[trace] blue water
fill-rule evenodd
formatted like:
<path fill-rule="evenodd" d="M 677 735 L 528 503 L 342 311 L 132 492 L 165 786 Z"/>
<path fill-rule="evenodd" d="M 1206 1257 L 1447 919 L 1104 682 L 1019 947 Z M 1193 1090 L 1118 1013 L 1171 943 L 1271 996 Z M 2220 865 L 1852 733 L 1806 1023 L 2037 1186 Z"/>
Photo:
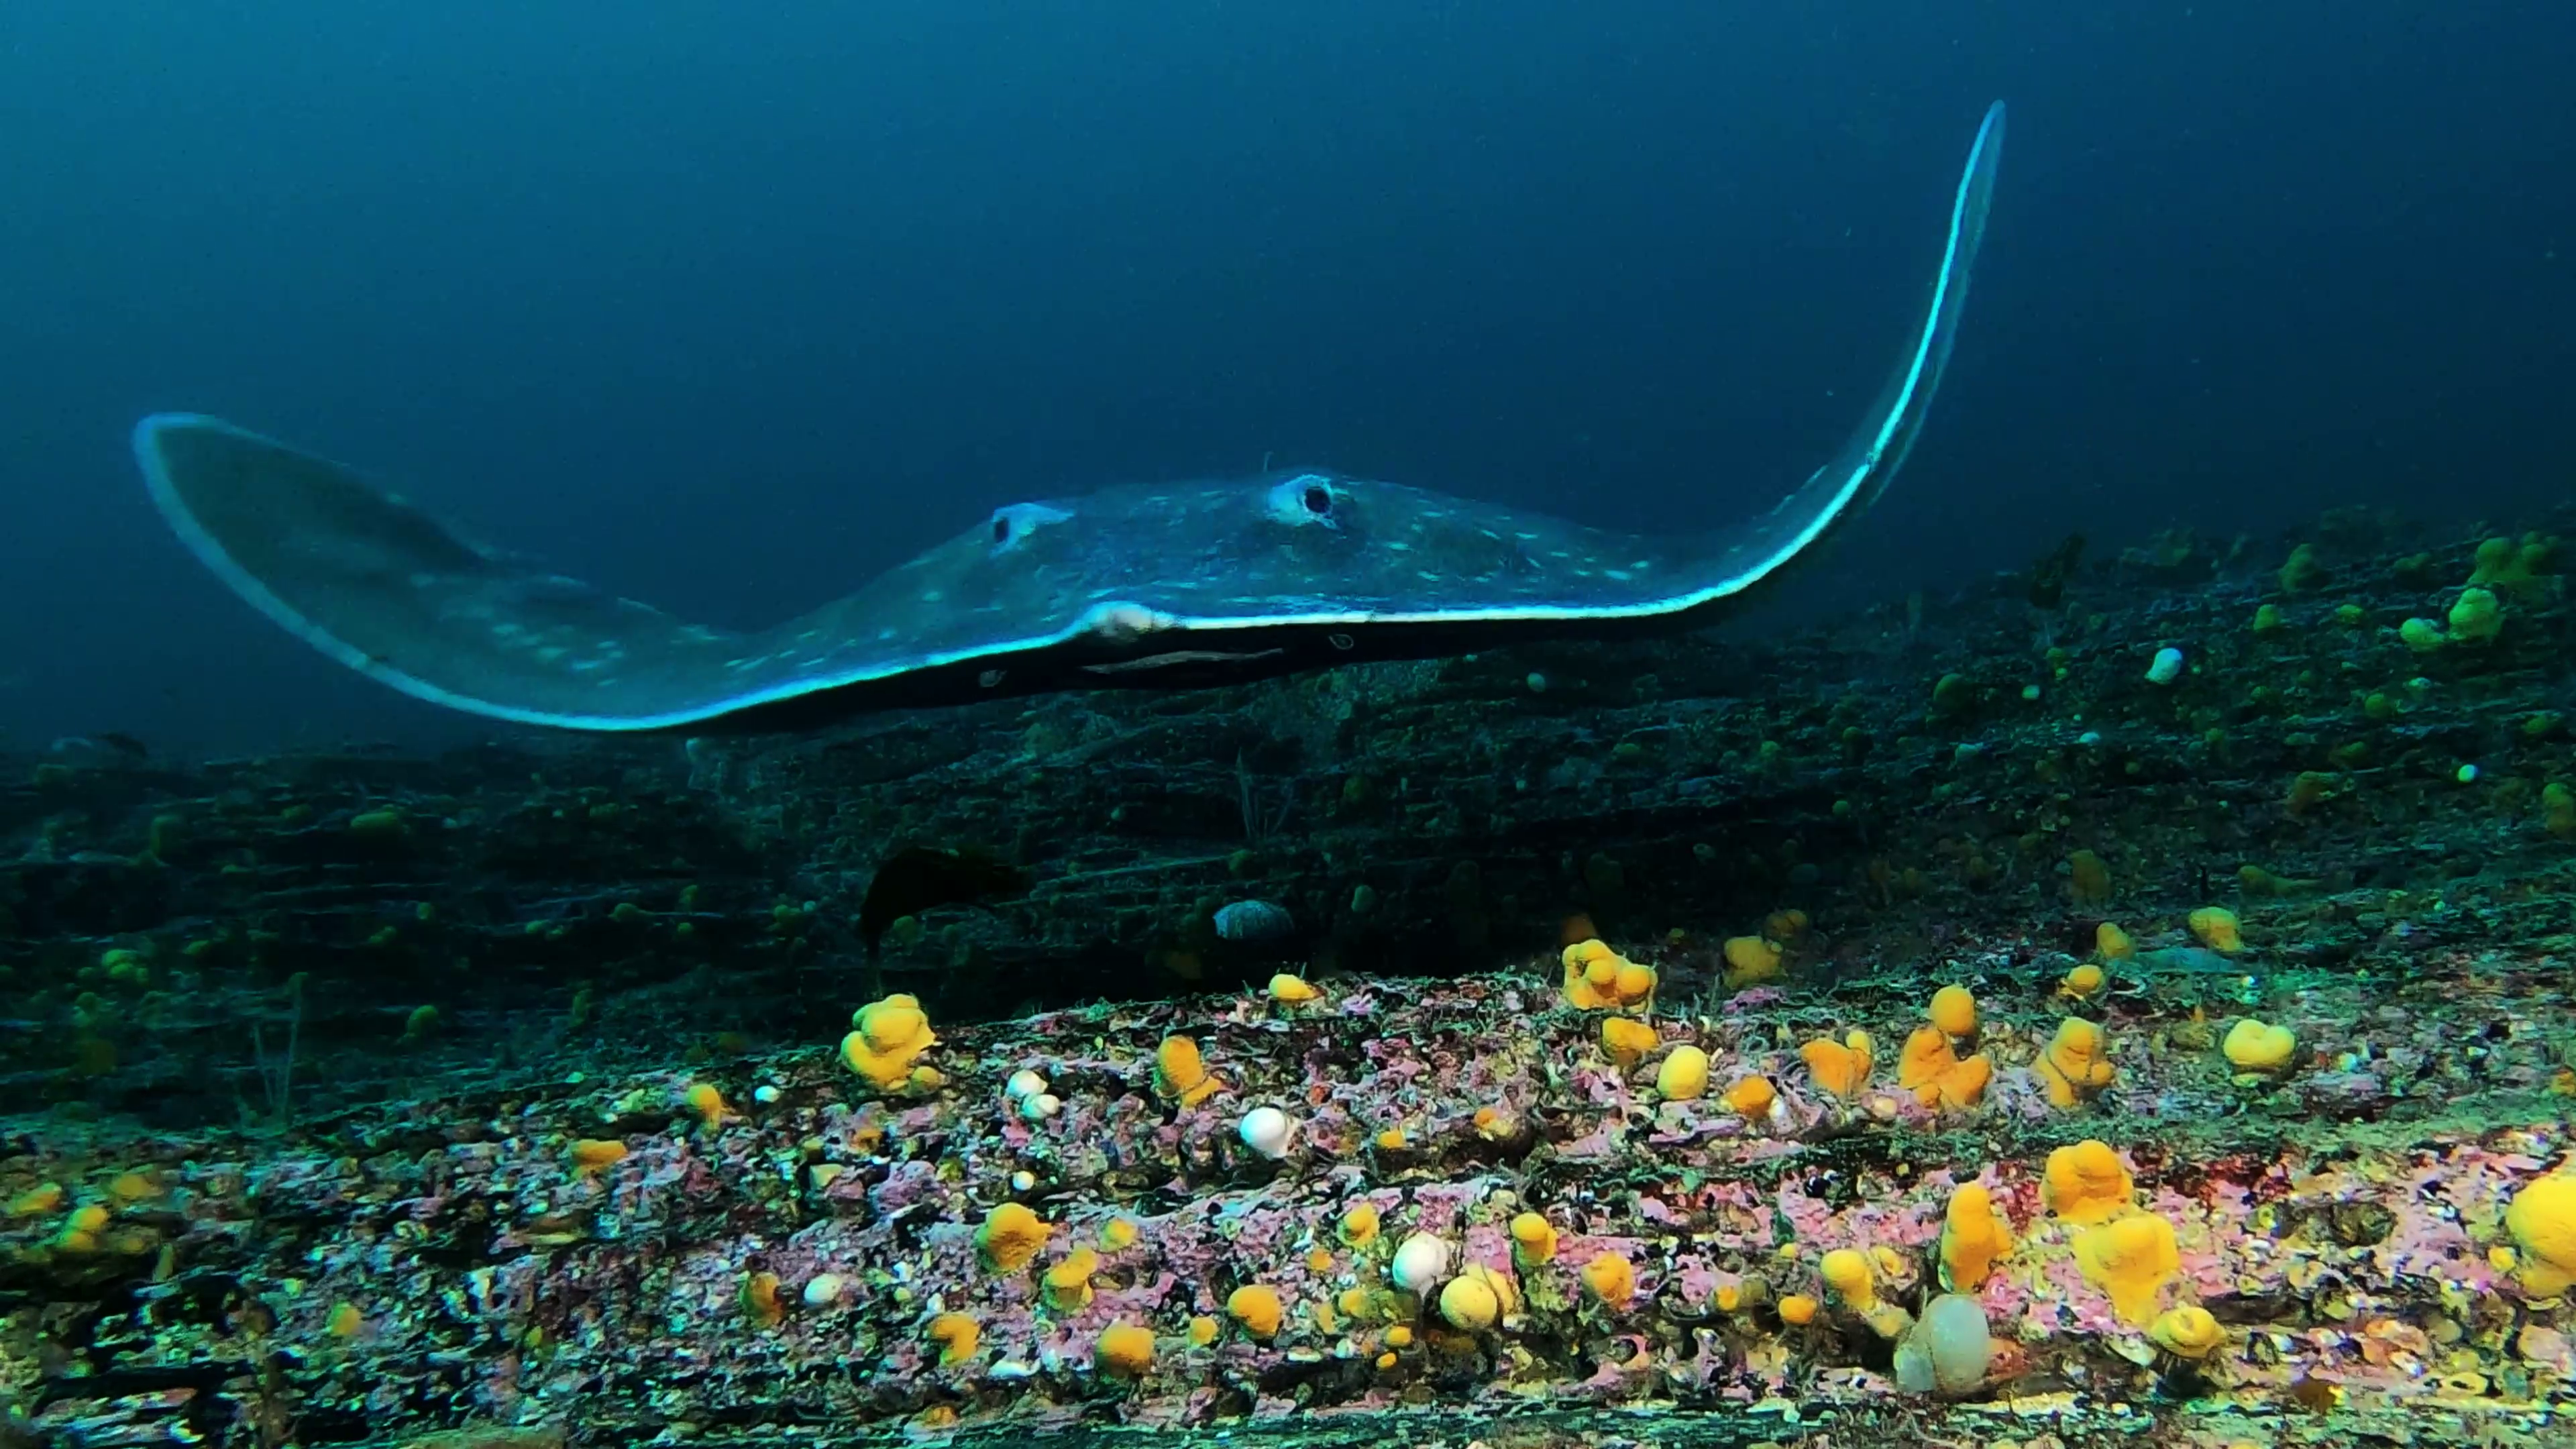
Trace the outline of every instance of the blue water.
<path fill-rule="evenodd" d="M 360 464 L 499 543 L 712 623 L 757 625 L 827 598 L 1005 502 L 1127 480 L 1311 462 L 1637 529 L 1711 525 L 1767 503 L 1831 452 L 1883 376 L 1928 277 L 1957 164 L 1986 101 L 2007 98 L 2015 126 L 1989 244 L 1948 384 L 1905 477 L 1805 590 L 1810 607 L 1883 600 L 2020 563 L 2073 528 L 2117 544 L 2166 524 L 2273 531 L 2342 504 L 2388 505 L 2450 523 L 2526 512 L 2567 494 L 2563 407 L 2576 362 L 2576 9 L 2542 3 L 1988 4 L 1099 3 L 625 4 L 89 0 L 0 11 L 0 312 L 8 331 L 0 461 L 0 741 L 117 728 L 193 749 L 480 732 L 311 656 L 202 576 L 148 512 L 123 444 L 138 413 L 204 409 Z"/>

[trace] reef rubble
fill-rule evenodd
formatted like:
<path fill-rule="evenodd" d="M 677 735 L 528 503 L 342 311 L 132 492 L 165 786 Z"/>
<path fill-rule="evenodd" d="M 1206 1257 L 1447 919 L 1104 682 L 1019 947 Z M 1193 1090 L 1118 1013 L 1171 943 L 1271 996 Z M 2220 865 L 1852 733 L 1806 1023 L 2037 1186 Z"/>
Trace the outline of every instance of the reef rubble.
<path fill-rule="evenodd" d="M 1295 1006 L 1262 994 L 1093 1007 L 947 1031 L 920 1056 L 937 1077 L 883 1094 L 826 1048 L 358 1110 L 280 1138 L 57 1130 L 11 1142 L 7 1350 L 38 1424 L 90 1444 L 177 1425 L 211 1438 L 281 1415 L 304 1443 L 370 1438 L 387 1423 L 579 1424 L 583 1441 L 855 1435 L 873 1425 L 1025 1432 L 1100 1423 L 1197 1427 L 1301 1413 L 1725 1409 L 1776 1442 L 1846 1443 L 1896 1422 L 2044 1429 L 2073 1444 L 2098 1427 L 2153 1422 L 2189 1444 L 2339 1422 L 2361 1412 L 2503 1432 L 2564 1421 L 2576 1315 L 2516 1280 L 2505 1203 L 2568 1159 L 2565 964 L 2470 950 L 2415 955 L 2412 984 L 2389 993 L 2350 977 L 2271 982 L 2262 1008 L 2310 1045 L 2276 1074 L 2237 1071 L 2218 1032 L 2249 977 L 2118 963 L 2092 1003 L 2059 997 L 2071 959 L 2018 940 L 1955 951 L 1941 973 L 1982 998 L 1974 1044 L 1997 1068 L 1974 1107 L 1936 1112 L 1880 1073 L 1836 1092 L 1800 1059 L 1799 1043 L 1859 1027 L 1891 1040 L 1921 1026 L 1920 990 L 1872 981 L 1801 999 L 1768 989 L 1649 1016 L 1655 1046 L 1624 1069 L 1603 1048 L 1600 1021 L 1539 975 L 1334 982 Z M 1865 1253 L 1882 1303 L 1914 1311 L 1940 1289 L 1946 1204 L 1965 1182 L 1989 1189 L 2008 1243 L 1976 1296 L 1997 1339 L 1992 1369 L 1964 1404 L 1899 1391 L 1889 1333 L 1819 1276 L 1827 1252 Z M 2089 1139 L 2117 1155 L 2133 1182 L 2114 1211 L 2169 1223 L 2178 1256 L 2125 1318 L 2080 1251 L 2081 1214 L 2050 1198 L 2051 1154 Z M 1419 1233 L 1512 1283 L 1518 1301 L 1492 1325 L 1463 1329 L 1399 1286 L 1398 1244 Z M 2068 1010 L 2105 1025 L 2117 1076 L 2079 1110 L 2052 1106 L 2038 1064 Z M 1768 1080 L 1774 1100 L 1751 1116 L 1721 1095 L 1662 1100 L 1657 1065 L 1684 1042 L 1707 1052 L 1713 1081 Z M 2214 1317 L 2222 1342 L 2188 1358 L 2155 1341 L 2156 1316 L 2190 1303 Z M 1189 1035 L 1217 1089 L 1183 1106 L 1156 1065 L 1169 1037 Z M 1044 1231 L 1016 1263 L 978 1231 L 1002 1204 L 1024 1204 Z M 1248 1148 L 1237 1124 L 1255 1106 L 1279 1108 L 1296 1133 L 1278 1158 Z M 1103 1360 L 1113 1325 L 1149 1332 L 1150 1361 L 1124 1372 Z M 1545 1262 L 1516 1251 L 1512 1220 L 1534 1212 L 1553 1228 Z M 1630 1287 L 1614 1301 L 1587 1285 L 1598 1259 L 1619 1259 Z M 1229 1311 L 1247 1285 L 1276 1295 L 1273 1322 Z M 943 1363 L 942 1315 L 972 1322 L 969 1348 Z M 104 1209 L 77 1246 L 64 1225 L 82 1203 Z"/>

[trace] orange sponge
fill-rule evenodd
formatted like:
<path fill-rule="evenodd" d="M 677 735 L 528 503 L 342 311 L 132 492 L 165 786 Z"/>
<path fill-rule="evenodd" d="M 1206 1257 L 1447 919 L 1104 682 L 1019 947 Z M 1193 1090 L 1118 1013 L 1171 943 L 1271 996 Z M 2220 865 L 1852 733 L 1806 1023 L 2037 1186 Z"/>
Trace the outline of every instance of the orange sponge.
<path fill-rule="evenodd" d="M 987 1265 L 999 1272 L 1015 1272 L 1025 1267 L 1045 1244 L 1052 1228 L 1026 1206 L 1015 1202 L 1006 1202 L 995 1207 L 977 1232 L 976 1241 L 979 1253 Z"/>
<path fill-rule="evenodd" d="M 1954 1292 L 1973 1293 L 1983 1285 L 1997 1260 L 2010 1253 L 2011 1241 L 2006 1225 L 1994 1207 L 1989 1189 L 1971 1182 L 1956 1189 L 1949 1200 L 1939 1250 L 1942 1285 Z"/>
<path fill-rule="evenodd" d="M 684 1102 L 700 1115 L 704 1127 L 710 1131 L 715 1131 L 732 1112 L 719 1089 L 711 1083 L 699 1082 L 691 1085 L 684 1094 Z"/>
<path fill-rule="evenodd" d="M 944 1366 L 953 1366 L 974 1357 L 980 1338 L 980 1324 L 971 1316 L 962 1312 L 942 1312 L 932 1319 L 925 1335 L 940 1347 L 939 1361 Z"/>
<path fill-rule="evenodd" d="M 1601 1020 L 1600 1039 L 1604 1052 L 1623 1070 L 1633 1067 L 1660 1043 L 1655 1028 L 1634 1018 L 1614 1016 Z"/>
<path fill-rule="evenodd" d="M 1185 1035 L 1172 1035 L 1163 1039 L 1157 1049 L 1154 1081 L 1157 1094 L 1185 1106 L 1195 1106 L 1225 1087 L 1224 1081 L 1207 1069 L 1196 1041 Z"/>
<path fill-rule="evenodd" d="M 1096 1368 L 1119 1377 L 1136 1379 L 1151 1370 L 1155 1354 L 1155 1344 L 1151 1330 L 1122 1322 L 1112 1324 L 1101 1332 L 1096 1342 L 1094 1361 Z"/>
<path fill-rule="evenodd" d="M 2123 1218 L 2078 1234 L 2074 1242 L 2076 1257 L 2086 1279 L 2106 1291 L 2120 1319 L 2143 1328 L 2157 1317 L 2157 1299 L 2166 1285 L 2179 1274 L 2180 1261 L 2174 1228 L 2164 1217 L 2151 1213 Z"/>
<path fill-rule="evenodd" d="M 1898 1060 L 1899 1085 L 1915 1094 L 1925 1107 L 1963 1108 L 1977 1104 L 1991 1077 L 1991 1061 L 1982 1053 L 1958 1059 L 1942 1025 L 1922 1027 L 1910 1034 Z"/>
<path fill-rule="evenodd" d="M 2052 1104 L 2061 1108 L 2074 1108 L 2115 1080 L 2117 1071 L 2107 1059 L 2107 1043 L 2102 1029 L 2092 1022 L 2072 1017 L 2066 1018 L 2034 1066 Z"/>
<path fill-rule="evenodd" d="M 1272 1000 L 1283 1005 L 1294 1005 L 1316 1001 L 1322 992 L 1302 978 L 1290 973 L 1277 973 L 1269 980 L 1267 991 Z"/>
<path fill-rule="evenodd" d="M 1853 1248 L 1828 1251 L 1820 1265 L 1820 1275 L 1841 1301 L 1883 1338 L 1896 1339 L 1912 1325 L 1904 1309 L 1881 1300 L 1876 1290 L 1876 1277 L 1868 1257 Z"/>
<path fill-rule="evenodd" d="M 2042 1203 L 2061 1219 L 2078 1224 L 2098 1223 L 2133 1206 L 2134 1180 L 2125 1163 L 2107 1143 L 2093 1138 L 2053 1150 L 2046 1161 L 2042 1184 Z"/>
<path fill-rule="evenodd" d="M 2240 921 L 2234 913 L 2222 907 L 2210 906 L 2194 910 L 2187 916 L 2187 925 L 2192 935 L 2209 948 L 2224 954 L 2235 954 L 2243 949 Z"/>
<path fill-rule="evenodd" d="M 1721 1099 L 1726 1106 L 1748 1119 L 1759 1121 L 1767 1115 L 1777 1100 L 1776 1089 L 1767 1077 L 1749 1075 L 1730 1086 Z"/>
<path fill-rule="evenodd" d="M 1622 1005 L 1651 1007 L 1657 978 L 1652 968 L 1638 963 L 1622 961 L 1615 973 L 1612 988 L 1613 994 Z"/>
<path fill-rule="evenodd" d="M 1538 1212 L 1524 1211 L 1513 1218 L 1509 1225 L 1515 1265 L 1525 1271 L 1551 1261 L 1556 1251 L 1559 1237 L 1552 1225 Z"/>
<path fill-rule="evenodd" d="M 1586 1287 L 1596 1299 L 1613 1310 L 1622 1310 L 1627 1306 L 1635 1291 L 1634 1269 L 1627 1259 L 1615 1253 L 1602 1252 L 1590 1259 L 1583 1267 L 1580 1275 Z"/>
<path fill-rule="evenodd" d="M 1826 1093 L 1846 1100 L 1856 1097 L 1867 1082 L 1874 1060 L 1874 1045 L 1867 1033 L 1854 1029 L 1839 1044 L 1826 1038 L 1810 1041 L 1801 1047 L 1800 1054 L 1817 1086 Z"/>
<path fill-rule="evenodd" d="M 1878 1305 L 1874 1274 L 1866 1257 L 1855 1249 L 1836 1249 L 1825 1254 L 1820 1265 L 1820 1274 L 1824 1281 L 1847 1306 L 1858 1312 L 1864 1312 Z"/>
<path fill-rule="evenodd" d="M 1783 951 L 1777 943 L 1761 936 L 1749 935 L 1727 938 L 1722 948 L 1725 965 L 1723 980 L 1728 989 L 1739 989 L 1778 979 L 1783 975 Z"/>
<path fill-rule="evenodd" d="M 1977 1104 L 1991 1079 L 1993 1065 L 1985 1054 L 1979 1053 L 1960 1060 L 1956 1065 L 1944 1072 L 1933 1086 L 1938 1100 L 1927 1101 L 1926 1105 L 1955 1110 L 1968 1108 Z"/>
<path fill-rule="evenodd" d="M 1945 1034 L 1936 1026 L 1927 1026 L 1910 1033 L 1899 1055 L 1897 1066 L 1900 1087 L 1917 1091 L 1936 1082 L 1942 1073 L 1958 1062 Z"/>
<path fill-rule="evenodd" d="M 1086 1246 L 1077 1248 L 1048 1270 L 1043 1279 L 1042 1290 L 1048 1305 L 1061 1312 L 1073 1312 L 1089 1304 L 1093 1295 L 1091 1279 L 1100 1269 L 1100 1258 L 1095 1250 Z"/>
<path fill-rule="evenodd" d="M 746 1317 L 762 1328 L 774 1328 L 783 1320 L 785 1308 L 779 1294 L 779 1278 L 774 1272 L 761 1271 L 747 1275 L 737 1287 L 737 1304 Z"/>
<path fill-rule="evenodd" d="M 1227 1313 L 1255 1339 L 1267 1340 L 1278 1332 L 1284 1317 L 1284 1309 L 1277 1291 L 1265 1285 L 1254 1284 L 1238 1287 L 1228 1296 Z"/>

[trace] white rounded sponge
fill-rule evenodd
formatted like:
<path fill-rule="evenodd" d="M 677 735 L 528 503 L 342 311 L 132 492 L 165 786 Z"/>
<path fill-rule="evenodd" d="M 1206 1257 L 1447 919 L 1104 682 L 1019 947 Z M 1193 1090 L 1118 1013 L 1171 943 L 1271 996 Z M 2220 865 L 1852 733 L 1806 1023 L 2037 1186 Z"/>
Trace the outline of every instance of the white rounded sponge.
<path fill-rule="evenodd" d="M 1239 1135 L 1245 1144 L 1263 1157 L 1275 1160 L 1286 1156 L 1296 1126 L 1286 1113 L 1275 1107 L 1263 1106 L 1254 1108 L 1245 1114 L 1239 1125 Z"/>
<path fill-rule="evenodd" d="M 1446 1241 L 1432 1234 L 1418 1232 L 1407 1237 L 1399 1246 L 1392 1265 L 1392 1278 L 1401 1289 L 1423 1298 L 1449 1274 L 1452 1252 Z"/>

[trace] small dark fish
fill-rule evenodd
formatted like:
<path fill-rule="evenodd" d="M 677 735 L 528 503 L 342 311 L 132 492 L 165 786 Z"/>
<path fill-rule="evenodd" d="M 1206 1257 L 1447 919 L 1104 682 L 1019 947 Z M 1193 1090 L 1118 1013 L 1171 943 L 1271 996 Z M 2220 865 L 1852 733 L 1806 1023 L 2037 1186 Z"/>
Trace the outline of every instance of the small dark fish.
<path fill-rule="evenodd" d="M 2061 601 L 2065 587 L 2076 571 L 2086 544 L 2086 536 L 2078 532 L 2069 535 L 2053 550 L 2035 563 L 2028 584 L 2028 600 L 2034 607 L 2053 610 Z"/>
<path fill-rule="evenodd" d="M 146 759 L 149 754 L 148 747 L 137 737 L 121 732 L 111 731 L 95 736 L 96 740 L 136 760 Z"/>
<path fill-rule="evenodd" d="M 861 905 L 859 930 L 870 958 L 876 957 L 884 933 L 898 919 L 941 905 L 982 905 L 994 898 L 1021 895 L 1031 886 L 1028 874 L 981 850 L 908 847 L 881 861 L 867 888 Z"/>
<path fill-rule="evenodd" d="M 2333 1383 L 2308 1377 L 2303 1374 L 2280 1393 L 2286 1406 L 2312 1414 L 2324 1414 L 2332 1412 L 2338 1405 L 2341 1395 Z"/>

